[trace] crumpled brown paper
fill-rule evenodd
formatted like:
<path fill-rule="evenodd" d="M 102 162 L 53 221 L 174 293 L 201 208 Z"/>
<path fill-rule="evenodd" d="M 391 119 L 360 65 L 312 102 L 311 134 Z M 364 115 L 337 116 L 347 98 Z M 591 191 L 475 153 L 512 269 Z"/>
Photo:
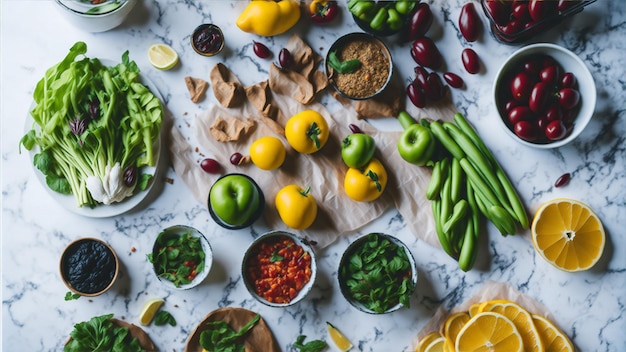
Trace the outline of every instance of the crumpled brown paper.
<path fill-rule="evenodd" d="M 471 305 L 477 302 L 482 302 L 497 299 L 509 300 L 517 303 L 531 313 L 541 315 L 554 322 L 554 317 L 545 306 L 532 298 L 522 293 L 507 283 L 503 283 L 492 281 L 488 281 L 471 297 L 461 304 L 450 310 L 440 307 L 435 314 L 411 341 L 405 352 L 413 352 L 422 338 L 429 333 L 439 331 L 442 325 L 450 314 L 458 312 L 467 311 Z"/>
<path fill-rule="evenodd" d="M 291 54 L 293 61 L 292 66 L 284 70 L 272 63 L 270 67 L 269 82 L 270 89 L 279 94 L 287 95 L 292 97 L 299 102 L 306 105 L 314 101 L 316 94 L 326 88 L 328 84 L 325 74 L 317 69 L 319 64 L 322 60 L 321 56 L 314 52 L 299 36 L 294 34 L 289 40 L 285 47 Z"/>
<path fill-rule="evenodd" d="M 246 119 L 228 118 L 228 119 L 218 116 L 209 128 L 210 133 L 217 141 L 222 142 L 236 141 L 246 137 L 251 130 L 255 127 L 256 123 L 253 119 Z"/>
<path fill-rule="evenodd" d="M 231 71 L 222 63 L 217 63 L 210 72 L 210 78 L 215 96 L 220 103 L 225 107 L 235 107 L 241 105 L 245 97 L 244 89 L 241 83 L 237 77 L 233 75 Z"/>
<path fill-rule="evenodd" d="M 200 352 L 203 350 L 199 342 L 200 336 L 202 332 L 208 329 L 206 323 L 210 322 L 223 321 L 227 323 L 234 331 L 238 331 L 247 323 L 255 317 L 257 313 L 241 308 L 236 308 L 227 307 L 214 310 L 205 317 L 189 336 L 185 348 L 184 352 Z M 281 351 L 272 332 L 262 317 L 259 321 L 248 331 L 244 338 L 245 348 L 245 352 L 256 352 L 260 351 L 267 352 L 279 352 Z"/>

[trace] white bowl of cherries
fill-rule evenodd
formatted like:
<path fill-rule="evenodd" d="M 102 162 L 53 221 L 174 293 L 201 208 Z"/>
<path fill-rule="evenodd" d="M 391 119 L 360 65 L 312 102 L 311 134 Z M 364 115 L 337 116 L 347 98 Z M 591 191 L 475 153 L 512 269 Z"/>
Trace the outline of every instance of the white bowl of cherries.
<path fill-rule="evenodd" d="M 558 45 L 546 43 L 527 45 L 516 51 L 506 60 L 498 71 L 494 80 L 493 93 L 499 116 L 506 133 L 519 142 L 528 146 L 545 149 L 560 147 L 570 142 L 580 134 L 593 116 L 596 102 L 596 87 L 592 76 L 586 65 L 577 55 Z"/>

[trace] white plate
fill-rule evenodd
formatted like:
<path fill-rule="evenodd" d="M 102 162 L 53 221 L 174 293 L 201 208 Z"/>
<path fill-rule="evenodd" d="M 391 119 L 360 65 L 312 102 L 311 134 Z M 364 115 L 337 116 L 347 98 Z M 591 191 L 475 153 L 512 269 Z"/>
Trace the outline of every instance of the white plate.
<path fill-rule="evenodd" d="M 159 137 L 155 142 L 153 146 L 156 157 L 155 167 L 147 166 L 141 169 L 142 173 L 153 174 L 153 177 L 147 189 L 137 192 L 132 196 L 127 198 L 120 202 L 113 203 L 109 205 L 99 204 L 92 208 L 88 206 L 78 207 L 74 194 L 68 195 L 62 194 L 52 190 L 47 186 L 44 174 L 34 166 L 33 161 L 34 155 L 39 152 L 39 147 L 35 146 L 29 151 L 31 164 L 35 172 L 37 178 L 53 199 L 66 209 L 77 214 L 94 218 L 102 218 L 111 217 L 123 214 L 130 211 L 139 205 L 149 194 L 154 187 L 157 176 L 164 167 L 160 164 L 162 151 L 161 144 L 163 130 L 161 129 Z M 152 93 L 162 102 L 164 102 L 156 86 L 146 76 L 139 74 L 140 81 L 149 88 Z M 34 100 L 28 112 L 25 125 L 25 134 L 33 128 L 34 121 L 30 113 L 35 106 Z M 108 66 L 113 66 L 117 64 L 114 60 L 100 59 L 102 64 Z"/>

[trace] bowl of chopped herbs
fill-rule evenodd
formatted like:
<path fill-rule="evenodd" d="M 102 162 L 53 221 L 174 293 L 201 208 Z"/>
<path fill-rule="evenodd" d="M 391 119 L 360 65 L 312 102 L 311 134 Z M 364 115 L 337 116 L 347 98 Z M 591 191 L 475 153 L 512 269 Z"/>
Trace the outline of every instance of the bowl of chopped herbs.
<path fill-rule="evenodd" d="M 416 263 L 408 247 L 401 241 L 393 236 L 380 233 L 371 233 L 359 237 L 348 246 L 340 260 L 338 272 L 338 279 L 341 291 L 346 300 L 353 306 L 363 312 L 374 314 L 381 314 L 393 312 L 403 307 L 410 308 L 410 298 L 414 291 L 417 284 L 417 268 Z"/>
<path fill-rule="evenodd" d="M 385 43 L 373 35 L 361 32 L 353 32 L 345 35 L 337 39 L 329 48 L 325 61 L 325 71 L 330 85 L 343 97 L 354 100 L 364 100 L 372 98 L 383 92 L 388 85 L 393 75 L 393 64 L 391 54 Z"/>
<path fill-rule="evenodd" d="M 198 285 L 205 279 L 209 272 L 212 264 L 212 250 L 210 244 L 203 234 L 193 227 L 182 225 L 176 225 L 167 228 L 159 233 L 154 243 L 152 252 L 147 255 L 148 260 L 153 264 L 154 271 L 160 281 L 172 288 L 179 289 L 189 289 Z"/>

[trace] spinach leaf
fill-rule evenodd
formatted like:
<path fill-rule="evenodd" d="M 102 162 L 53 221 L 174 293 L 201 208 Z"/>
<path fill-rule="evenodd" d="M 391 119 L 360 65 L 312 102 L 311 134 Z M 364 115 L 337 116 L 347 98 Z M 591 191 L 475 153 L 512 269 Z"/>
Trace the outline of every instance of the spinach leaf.
<path fill-rule="evenodd" d="M 171 325 L 172 326 L 176 326 L 177 323 L 174 317 L 169 312 L 162 310 L 160 311 L 159 311 L 155 317 L 155 325 L 160 326 L 167 324 Z"/>
<path fill-rule="evenodd" d="M 326 342 L 322 340 L 314 340 L 304 343 L 306 336 L 304 335 L 299 335 L 296 340 L 292 345 L 295 349 L 296 348 L 301 352 L 319 352 L 324 350 L 328 346 Z"/>
<path fill-rule="evenodd" d="M 65 298 L 64 296 L 65 301 L 75 300 L 81 297 L 81 295 L 76 293 L 74 293 L 70 291 L 68 291 L 67 293 L 66 291 Z"/>

